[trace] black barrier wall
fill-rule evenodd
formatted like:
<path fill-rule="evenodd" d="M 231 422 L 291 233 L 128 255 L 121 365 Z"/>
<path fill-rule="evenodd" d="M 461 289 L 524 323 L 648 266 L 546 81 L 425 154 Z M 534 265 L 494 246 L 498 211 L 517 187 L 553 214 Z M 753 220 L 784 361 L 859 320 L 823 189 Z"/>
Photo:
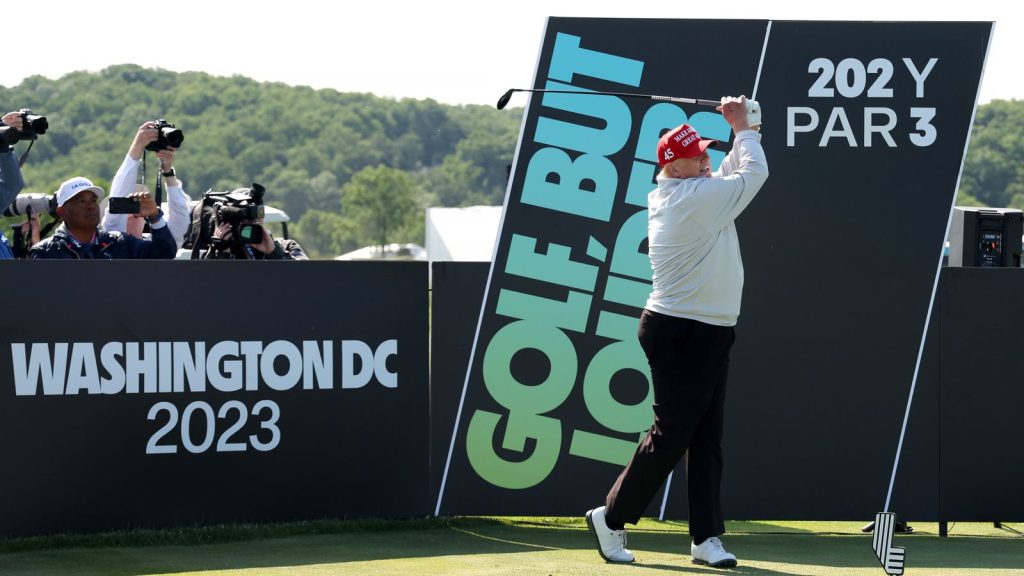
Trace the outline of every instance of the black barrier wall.
<path fill-rule="evenodd" d="M 430 434 L 427 430 L 424 270 L 420 263 L 106 263 L 73 269 L 86 286 L 102 287 L 84 296 L 65 287 L 68 263 L 0 263 L 0 276 L 34 283 L 0 321 L 0 443 L 6 470 L 0 481 L 0 532 L 3 536 L 157 526 L 338 517 L 422 516 L 428 513 L 441 479 L 487 274 L 486 263 L 439 263 L 434 266 Z M 893 506 L 904 520 L 1024 520 L 1018 492 L 1024 480 L 1024 461 L 1016 428 L 1024 414 L 1015 342 L 1024 274 L 1021 270 L 945 270 L 941 285 L 942 322 L 934 321 L 915 400 Z M 163 352 L 157 343 L 155 366 L 131 379 L 116 373 L 133 342 L 139 343 L 137 364 L 146 364 L 148 339 L 157 342 L 190 342 L 191 359 L 202 341 L 209 361 L 218 342 L 239 341 L 239 355 L 223 356 L 206 375 L 206 391 L 174 392 L 176 352 L 172 345 L 170 392 L 160 392 Z M 755 475 L 735 472 L 745 462 L 765 460 L 755 443 L 732 441 L 743 423 L 727 421 L 725 510 L 729 518 L 770 519 L 744 495 L 760 490 L 766 474 L 778 482 L 800 482 L 800 469 L 780 462 Z M 302 375 L 289 390 L 283 384 L 291 366 L 281 342 L 335 342 L 337 349 L 378 351 L 388 340 L 398 340 L 397 354 L 384 353 L 384 373 L 370 375 L 356 352 L 348 366 L 336 350 L 333 359 L 333 388 L 305 387 Z M 836 502 L 874 489 L 839 471 L 824 471 L 841 479 L 796 498 L 780 494 L 771 504 L 796 519 L 830 519 Z M 861 432 L 831 427 L 779 436 L 779 441 L 804 446 L 807 464 L 829 465 L 824 455 L 838 444 L 864 444 L 894 451 L 891 434 L 881 426 Z M 128 309 L 108 286 L 134 286 L 146 291 L 145 302 L 166 302 Z M 781 421 L 797 420 L 830 397 L 790 403 L 775 415 Z M 256 390 L 247 390 L 246 364 L 256 342 L 262 345 L 255 362 L 274 355 L 273 368 L 256 365 Z M 731 411 L 757 412 L 757 396 L 730 392 Z M 685 491 L 679 488 L 668 501 L 668 517 L 686 518 Z M 220 297 L 211 305 L 211 287 L 220 281 L 250 288 Z M 544 514 L 580 514 L 556 502 L 539 501 L 532 508 Z M 850 407 L 850 418 L 873 419 L 872 410 Z M 164 278 L 162 287 L 139 285 L 138 278 Z M 241 389 L 224 391 L 241 372 Z M 40 352 L 31 345 L 45 342 L 50 364 Z M 87 351 L 99 351 L 94 373 Z M 938 382 L 940 325 L 942 386 Z M 61 344 L 68 346 L 62 362 L 56 362 Z M 660 514 L 660 500 L 647 513 Z M 155 377 L 156 392 L 145 391 Z"/>
<path fill-rule="evenodd" d="M 1018 495 L 1024 483 L 1024 446 L 1017 431 L 1024 416 L 1024 387 L 1020 386 L 1020 362 L 1016 336 L 1024 309 L 1024 269 L 944 268 L 927 340 L 891 507 L 906 521 L 1019 521 L 1024 518 L 1024 501 Z M 459 403 L 465 365 L 469 357 L 479 304 L 486 285 L 487 263 L 434 263 L 434 305 L 432 381 L 433 485 L 439 484 L 450 437 L 449 422 Z M 723 495 L 723 506 L 730 519 L 775 519 L 780 510 L 795 519 L 832 519 L 836 503 L 851 497 L 869 499 L 876 487 L 863 485 L 845 466 L 820 472 L 836 479 L 830 486 L 820 486 L 799 497 L 779 496 L 766 516 L 764 504 L 751 505 L 748 494 L 760 491 L 766 474 L 776 482 L 802 483 L 800 468 L 778 462 L 753 475 L 734 471 L 744 463 L 764 461 L 757 444 L 731 441 L 744 426 L 734 418 L 727 422 L 725 452 L 727 485 Z M 827 466 L 834 459 L 823 457 L 838 446 L 875 446 L 894 455 L 897 446 L 890 430 L 879 426 L 853 430 L 832 426 L 772 434 L 782 443 L 803 446 L 807 465 Z M 781 421 L 796 421 L 831 400 L 825 390 L 820 397 L 795 400 L 774 415 Z M 729 410 L 741 413 L 759 413 L 759 397 L 730 391 Z M 680 488 L 665 511 L 670 518 L 686 518 L 685 488 Z M 876 422 L 872 409 L 850 408 L 849 419 Z M 543 505 L 548 514 L 580 514 L 553 501 Z M 660 499 L 648 511 L 649 516 L 660 514 Z M 853 519 L 870 520 L 871 514 Z M 685 474 L 682 466 L 674 474 Z"/>
<path fill-rule="evenodd" d="M 272 521 L 337 517 L 421 516 L 428 513 L 427 267 L 424 263 L 252 262 L 4 262 L 0 262 L 0 277 L 25 289 L 7 298 L 9 305 L 0 319 L 0 447 L 5 467 L 0 479 L 0 536 L 242 521 Z"/>
<path fill-rule="evenodd" d="M 473 338 L 490 264 L 486 262 L 432 262 L 431 267 L 432 300 L 430 400 L 431 404 L 431 494 L 436 495 L 442 481 L 455 419 L 459 409 L 466 367 L 469 361 Z"/>
<path fill-rule="evenodd" d="M 942 358 L 941 381 L 941 519 L 946 520 L 985 521 L 1019 521 L 1024 518 L 1024 441 L 1021 434 L 1021 424 L 1024 420 L 1024 388 L 1022 376 L 1020 336 L 1024 309 L 1024 269 L 946 268 L 941 287 Z"/>
<path fill-rule="evenodd" d="M 431 401 L 432 405 L 432 486 L 436 488 L 441 482 L 451 437 L 451 426 L 461 398 L 461 393 L 489 263 L 433 263 L 433 304 Z M 781 513 L 792 519 L 832 519 L 836 505 L 851 497 L 868 499 L 876 493 L 876 486 L 864 484 L 844 466 L 819 472 L 835 478 L 833 485 L 819 487 L 799 497 L 775 497 L 768 505 L 752 501 L 749 495 L 762 492 L 766 474 L 775 482 L 802 483 L 799 469 L 760 453 L 760 444 L 734 440 L 746 424 L 733 418 L 726 421 L 724 453 L 726 486 L 723 492 L 723 508 L 728 517 L 747 519 L 779 519 Z M 895 491 L 894 507 L 903 517 L 918 521 L 935 521 L 939 519 L 939 321 L 931 325 Z M 765 429 L 782 443 L 801 445 L 807 464 L 834 465 L 826 455 L 838 445 L 864 444 L 895 455 L 896 440 L 889 429 L 876 426 L 857 431 L 830 426 L 789 432 L 786 436 Z M 688 518 L 684 463 L 680 464 L 672 474 L 677 487 L 666 502 L 665 515 L 669 518 Z M 824 390 L 820 396 L 795 399 L 773 416 L 781 421 L 796 421 L 816 411 L 829 392 Z M 760 398 L 741 392 L 729 391 L 728 410 L 733 413 L 758 413 Z M 556 502 L 540 500 L 531 508 L 543 510 L 542 514 L 580 515 L 580 511 Z M 645 514 L 659 517 L 664 497 L 662 491 L 652 502 Z M 850 418 L 876 421 L 873 412 L 866 410 L 851 414 Z M 752 462 L 759 463 L 757 475 L 734 470 Z M 587 469 L 580 466 L 569 470 L 583 475 Z M 872 514 L 850 518 L 868 521 Z"/>

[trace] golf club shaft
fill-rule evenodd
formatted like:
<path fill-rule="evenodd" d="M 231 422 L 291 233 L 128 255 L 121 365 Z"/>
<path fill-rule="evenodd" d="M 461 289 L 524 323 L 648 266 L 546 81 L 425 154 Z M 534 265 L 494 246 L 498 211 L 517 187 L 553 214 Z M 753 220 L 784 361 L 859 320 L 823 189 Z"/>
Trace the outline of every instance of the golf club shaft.
<path fill-rule="evenodd" d="M 677 97 L 631 93 L 596 91 L 583 91 L 567 90 L 545 89 L 510 89 L 498 100 L 497 109 L 503 109 L 506 105 L 514 92 L 548 93 L 561 94 L 596 95 L 613 96 L 692 104 L 696 104 L 704 106 L 716 107 L 720 105 L 720 101 L 712 100 Z"/>
<path fill-rule="evenodd" d="M 505 108 L 514 92 L 549 93 L 561 94 L 594 95 L 615 96 L 679 103 L 694 104 L 718 108 L 722 102 L 711 100 L 630 93 L 614 92 L 592 91 L 558 90 L 554 89 L 510 89 L 500 97 L 496 105 L 497 109 L 501 110 Z M 747 118 L 748 124 L 752 127 L 757 127 L 761 125 L 761 108 L 757 101 L 746 99 Z"/>

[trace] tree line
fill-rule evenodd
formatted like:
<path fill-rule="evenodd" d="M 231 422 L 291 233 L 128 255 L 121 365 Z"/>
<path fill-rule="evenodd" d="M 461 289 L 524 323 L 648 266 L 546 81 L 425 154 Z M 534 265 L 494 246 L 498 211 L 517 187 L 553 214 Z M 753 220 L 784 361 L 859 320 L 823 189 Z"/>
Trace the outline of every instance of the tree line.
<path fill-rule="evenodd" d="M 368 94 L 259 82 L 240 76 L 220 77 L 198 72 L 181 73 L 122 64 L 94 73 L 77 71 L 55 80 L 36 75 L 13 87 L 0 87 L 3 112 L 27 105 L 49 118 L 50 130 L 36 141 L 24 171 L 27 192 L 51 193 L 66 178 L 82 174 L 106 189 L 139 125 L 161 117 L 183 129 L 186 138 L 175 163 L 189 193 L 196 200 L 207 190 L 229 190 L 258 182 L 267 187 L 267 202 L 285 210 L 295 223 L 290 230 L 312 257 L 331 257 L 369 244 L 423 242 L 424 209 L 429 206 L 497 205 L 502 202 L 520 124 L 522 109 L 500 111 L 490 106 L 441 104 L 433 100 L 391 99 Z M 957 204 L 1024 208 L 1024 100 L 996 101 L 978 107 Z M 150 189 L 157 168 L 151 157 L 147 171 Z M 13 220 L 1 222 L 6 229 Z"/>

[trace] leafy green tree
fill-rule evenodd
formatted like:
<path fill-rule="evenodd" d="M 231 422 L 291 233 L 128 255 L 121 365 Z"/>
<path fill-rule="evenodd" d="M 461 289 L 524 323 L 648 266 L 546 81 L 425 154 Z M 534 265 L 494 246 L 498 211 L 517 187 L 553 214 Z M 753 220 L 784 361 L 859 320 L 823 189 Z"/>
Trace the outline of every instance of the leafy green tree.
<path fill-rule="evenodd" d="M 425 187 L 431 196 L 431 203 L 446 207 L 466 206 L 485 202 L 485 196 L 479 192 L 477 187 L 484 169 L 470 163 L 456 155 L 449 155 L 444 160 L 442 164 L 429 172 L 425 180 Z"/>
<path fill-rule="evenodd" d="M 309 257 L 314 258 L 330 258 L 350 251 L 358 247 L 355 237 L 356 233 L 354 223 L 336 213 L 318 210 L 310 210 L 292 230 L 292 234 L 300 243 Z"/>
<path fill-rule="evenodd" d="M 500 205 L 503 201 L 509 177 L 508 169 L 512 162 L 517 136 L 517 129 L 502 132 L 490 131 L 483 132 L 475 131 L 456 145 L 456 156 L 462 161 L 479 169 L 479 175 L 476 180 L 476 191 L 484 198 L 483 202 L 473 202 L 479 204 Z"/>
<path fill-rule="evenodd" d="M 978 108 L 973 129 L 960 187 L 960 191 L 976 198 L 988 206 L 1024 208 L 1024 100 L 996 100 Z"/>
<path fill-rule="evenodd" d="M 360 225 L 359 240 L 364 243 L 382 246 L 395 242 L 423 241 L 412 236 L 416 229 L 416 220 L 423 220 L 422 208 L 417 201 L 421 191 L 409 173 L 382 165 L 361 170 L 343 187 L 342 214 L 351 221 Z"/>
<path fill-rule="evenodd" d="M 984 207 L 986 205 L 974 197 L 959 189 L 957 196 L 956 205 L 959 206 Z"/>

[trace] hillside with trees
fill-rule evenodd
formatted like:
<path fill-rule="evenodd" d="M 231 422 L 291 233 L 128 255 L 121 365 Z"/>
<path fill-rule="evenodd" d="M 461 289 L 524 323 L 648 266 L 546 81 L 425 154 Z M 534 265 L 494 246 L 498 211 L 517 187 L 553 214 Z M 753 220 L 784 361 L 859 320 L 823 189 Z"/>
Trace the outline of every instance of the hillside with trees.
<path fill-rule="evenodd" d="M 487 105 L 450 106 L 427 100 L 381 98 L 374 95 L 259 82 L 241 76 L 218 77 L 196 72 L 179 73 L 119 64 L 96 73 L 74 72 L 55 80 L 34 76 L 13 87 L 0 87 L 0 113 L 26 106 L 49 118 L 50 130 L 36 141 L 24 170 L 27 192 L 51 193 L 65 179 L 75 175 L 87 176 L 106 189 L 141 123 L 162 117 L 183 130 L 186 138 L 175 163 L 190 195 L 197 200 L 205 190 L 229 190 L 258 182 L 267 187 L 267 202 L 286 210 L 294 221 L 291 231 L 313 257 L 331 257 L 369 244 L 423 242 L 424 207 L 501 204 L 523 110 L 499 110 Z M 957 204 L 1024 208 L 1024 100 L 992 101 L 978 108 Z M 156 169 L 152 155 L 148 161 L 149 187 Z M 0 220 L 5 230 L 13 220 Z"/>

